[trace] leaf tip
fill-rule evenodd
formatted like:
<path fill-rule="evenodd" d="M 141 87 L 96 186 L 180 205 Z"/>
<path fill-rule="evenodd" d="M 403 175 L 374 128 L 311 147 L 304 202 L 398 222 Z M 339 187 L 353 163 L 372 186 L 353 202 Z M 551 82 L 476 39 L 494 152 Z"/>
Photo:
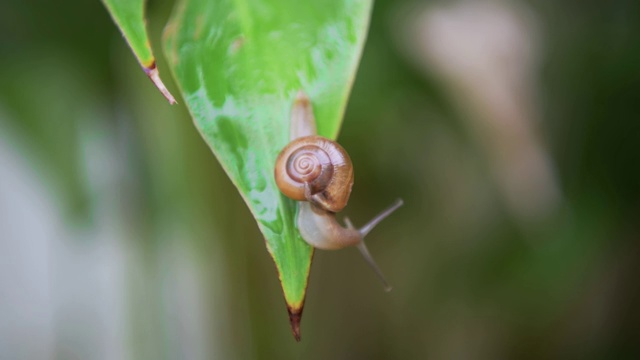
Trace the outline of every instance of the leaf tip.
<path fill-rule="evenodd" d="M 300 325 L 303 307 L 302 306 L 298 307 L 293 307 L 288 305 L 287 307 L 288 309 L 290 324 L 293 335 L 296 341 L 299 342 L 301 341 Z"/>
<path fill-rule="evenodd" d="M 149 78 L 171 105 L 178 104 L 174 97 L 169 91 L 164 84 L 160 78 L 158 69 L 154 60 L 149 66 L 143 66 L 145 72 Z"/>

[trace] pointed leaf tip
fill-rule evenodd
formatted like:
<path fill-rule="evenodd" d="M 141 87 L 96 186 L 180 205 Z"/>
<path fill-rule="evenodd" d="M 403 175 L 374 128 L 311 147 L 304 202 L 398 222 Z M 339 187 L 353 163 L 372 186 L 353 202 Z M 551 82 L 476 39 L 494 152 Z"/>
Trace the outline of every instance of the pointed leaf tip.
<path fill-rule="evenodd" d="M 166 87 L 160 78 L 156 65 L 155 58 L 153 54 L 145 24 L 144 12 L 145 0 L 102 0 L 113 20 L 121 32 L 132 51 L 145 72 L 154 84 L 163 95 L 172 105 L 176 103 L 175 99 Z"/>
<path fill-rule="evenodd" d="M 144 67 L 145 72 L 149 78 L 171 105 L 177 104 L 177 102 L 172 94 L 171 94 L 162 81 L 159 75 L 159 72 L 154 62 L 150 68 Z"/>
<path fill-rule="evenodd" d="M 303 307 L 297 308 L 293 308 L 288 306 L 288 310 L 291 329 L 294 337 L 297 342 L 301 341 L 300 325 Z"/>

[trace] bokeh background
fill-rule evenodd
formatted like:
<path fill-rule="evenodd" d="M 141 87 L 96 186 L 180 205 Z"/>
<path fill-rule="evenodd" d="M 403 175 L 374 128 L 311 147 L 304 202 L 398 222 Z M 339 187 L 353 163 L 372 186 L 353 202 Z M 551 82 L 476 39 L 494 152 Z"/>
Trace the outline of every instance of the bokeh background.
<path fill-rule="evenodd" d="M 359 224 L 400 196 L 407 204 L 371 234 L 368 245 L 395 288 L 387 295 L 355 249 L 333 252 L 316 251 L 302 325 L 303 342 L 294 342 L 275 269 L 249 211 L 192 124 L 184 105 L 170 107 L 145 77 L 100 1 L 3 0 L 0 6 L 0 359 L 631 359 L 640 357 L 640 171 L 640 2 L 633 0 L 595 1 L 453 1 L 378 0 L 375 4 L 370 32 L 339 140 L 356 165 L 356 183 L 346 214 Z M 177 94 L 160 51 L 161 32 L 173 6 L 170 0 L 155 0 L 148 3 L 148 24 L 165 82 Z"/>

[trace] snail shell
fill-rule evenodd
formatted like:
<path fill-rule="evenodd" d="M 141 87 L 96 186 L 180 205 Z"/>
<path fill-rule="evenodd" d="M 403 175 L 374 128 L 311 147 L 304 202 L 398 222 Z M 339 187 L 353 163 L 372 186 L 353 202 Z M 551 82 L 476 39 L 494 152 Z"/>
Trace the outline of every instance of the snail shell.
<path fill-rule="evenodd" d="M 298 138 L 289 143 L 282 151 L 276 160 L 275 173 L 275 179 L 278 187 L 288 197 L 298 201 L 309 201 L 323 209 L 333 213 L 340 212 L 347 204 L 351 191 L 354 179 L 352 162 L 346 151 L 337 143 L 321 136 L 313 135 Z"/>

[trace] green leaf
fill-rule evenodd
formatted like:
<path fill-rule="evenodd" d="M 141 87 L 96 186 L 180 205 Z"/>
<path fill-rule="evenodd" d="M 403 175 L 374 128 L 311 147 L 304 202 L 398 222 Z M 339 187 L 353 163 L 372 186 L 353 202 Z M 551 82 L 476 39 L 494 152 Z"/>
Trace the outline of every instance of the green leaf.
<path fill-rule="evenodd" d="M 148 35 L 145 27 L 144 10 L 144 0 L 102 0 L 113 19 L 121 31 L 127 42 L 137 58 L 144 71 L 158 89 L 169 102 L 171 104 L 176 103 L 175 99 L 165 86 L 160 78 L 156 65 L 155 57 L 152 52 Z"/>
<path fill-rule="evenodd" d="M 320 135 L 332 138 L 337 136 L 366 35 L 372 1 L 352 0 L 301 1 L 297 0 L 184 0 L 178 2 L 165 31 L 165 52 L 170 66 L 197 127 L 248 205 L 266 240 L 267 249 L 274 259 L 288 307 L 293 333 L 299 340 L 299 322 L 303 307 L 313 250 L 301 237 L 295 223 L 297 203 L 283 196 L 276 186 L 273 174 L 276 156 L 289 141 L 290 110 L 297 91 L 303 90 L 311 99 Z"/>

